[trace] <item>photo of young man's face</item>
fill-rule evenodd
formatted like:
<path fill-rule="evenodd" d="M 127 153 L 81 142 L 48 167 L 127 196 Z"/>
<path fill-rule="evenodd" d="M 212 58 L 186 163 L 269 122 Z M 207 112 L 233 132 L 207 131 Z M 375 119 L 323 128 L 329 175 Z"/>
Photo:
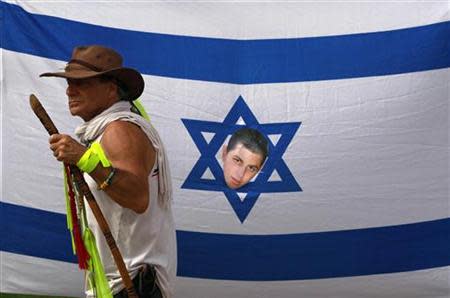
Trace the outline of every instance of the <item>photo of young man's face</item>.
<path fill-rule="evenodd" d="M 243 186 L 252 180 L 255 175 L 259 172 L 264 161 L 264 158 L 261 154 L 255 153 L 246 148 L 242 143 L 239 143 L 231 150 L 227 152 L 227 148 L 226 144 L 223 148 L 222 155 L 224 178 L 226 183 L 229 188 L 233 189 L 237 189 Z"/>
<path fill-rule="evenodd" d="M 266 138 L 262 133 L 255 129 L 243 127 L 234 132 L 229 141 L 228 144 L 223 146 L 222 152 L 223 172 L 226 185 L 231 189 L 237 189 L 242 187 L 251 181 L 258 173 L 261 169 L 265 161 L 268 154 L 268 142 Z"/>

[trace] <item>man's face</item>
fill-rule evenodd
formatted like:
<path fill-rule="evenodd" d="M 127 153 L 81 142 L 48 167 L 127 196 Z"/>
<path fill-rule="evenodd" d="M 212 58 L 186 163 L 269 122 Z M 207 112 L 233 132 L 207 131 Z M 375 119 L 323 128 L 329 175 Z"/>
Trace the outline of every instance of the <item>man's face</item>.
<path fill-rule="evenodd" d="M 112 105 L 117 99 L 117 90 L 113 82 L 102 80 L 98 78 L 90 78 L 86 79 L 67 79 L 68 85 L 66 91 L 68 98 L 69 109 L 72 115 L 81 117 L 84 121 L 88 121 Z"/>
<path fill-rule="evenodd" d="M 236 189 L 241 187 L 248 183 L 259 171 L 262 165 L 263 161 L 262 155 L 253 152 L 249 150 L 240 143 L 238 143 L 235 148 L 227 152 L 227 148 L 225 145 L 223 148 L 222 155 L 223 165 L 223 169 L 225 181 L 228 187 L 232 189 Z"/>

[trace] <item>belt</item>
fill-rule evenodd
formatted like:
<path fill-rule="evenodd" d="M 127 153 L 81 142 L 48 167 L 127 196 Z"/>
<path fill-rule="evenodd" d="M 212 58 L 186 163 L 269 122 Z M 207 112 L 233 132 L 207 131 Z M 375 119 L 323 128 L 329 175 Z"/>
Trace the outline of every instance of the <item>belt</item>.
<path fill-rule="evenodd" d="M 153 265 L 146 264 L 142 266 L 137 275 L 133 280 L 133 284 L 136 291 L 139 297 L 140 298 L 158 298 L 162 297 L 161 291 L 156 283 L 156 271 Z M 126 289 L 124 289 L 118 293 L 114 295 L 114 298 L 128 298 L 128 293 L 127 295 Z"/>

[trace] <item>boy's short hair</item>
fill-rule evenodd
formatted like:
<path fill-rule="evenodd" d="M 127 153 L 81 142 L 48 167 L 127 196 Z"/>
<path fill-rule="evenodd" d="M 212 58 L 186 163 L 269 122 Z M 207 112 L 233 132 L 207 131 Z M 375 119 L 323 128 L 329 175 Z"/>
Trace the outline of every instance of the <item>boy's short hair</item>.
<path fill-rule="evenodd" d="M 228 143 L 227 148 L 227 152 L 234 149 L 238 144 L 243 144 L 244 147 L 254 153 L 259 154 L 263 157 L 263 163 L 266 158 L 269 152 L 269 148 L 267 139 L 262 133 L 255 129 L 245 127 L 237 130 L 232 135 Z"/>

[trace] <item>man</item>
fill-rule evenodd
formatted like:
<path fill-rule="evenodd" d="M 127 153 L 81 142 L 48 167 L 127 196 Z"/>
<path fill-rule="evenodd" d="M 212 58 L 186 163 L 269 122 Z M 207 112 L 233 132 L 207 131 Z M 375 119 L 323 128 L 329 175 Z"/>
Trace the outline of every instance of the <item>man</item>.
<path fill-rule="evenodd" d="M 225 182 L 230 189 L 237 189 L 242 187 L 252 180 L 261 169 L 264 162 L 268 154 L 268 142 L 264 135 L 257 130 L 249 128 L 241 128 L 235 132 L 229 140 L 228 145 L 224 145 L 222 152 L 223 169 Z"/>
<path fill-rule="evenodd" d="M 144 81 L 140 73 L 133 69 L 122 67 L 122 56 L 112 49 L 101 46 L 93 45 L 76 47 L 63 72 L 45 73 L 41 75 L 65 78 L 68 84 L 66 91 L 70 114 L 81 117 L 85 122 L 75 130 L 81 144 L 68 135 L 54 134 L 49 139 L 50 147 L 57 160 L 73 165 L 77 165 L 83 172 L 90 189 L 105 216 L 131 278 L 137 290 L 143 289 L 140 297 L 172 297 L 174 280 L 176 272 L 176 243 L 174 223 L 171 208 L 171 181 L 164 147 L 156 131 L 149 122 L 134 112 L 132 102 L 143 93 Z M 87 208 L 86 212 L 90 230 L 92 230 L 109 285 L 115 297 L 127 297 L 122 280 L 103 235 L 91 211 Z M 87 291 L 87 296 L 92 297 L 92 291 Z"/>

